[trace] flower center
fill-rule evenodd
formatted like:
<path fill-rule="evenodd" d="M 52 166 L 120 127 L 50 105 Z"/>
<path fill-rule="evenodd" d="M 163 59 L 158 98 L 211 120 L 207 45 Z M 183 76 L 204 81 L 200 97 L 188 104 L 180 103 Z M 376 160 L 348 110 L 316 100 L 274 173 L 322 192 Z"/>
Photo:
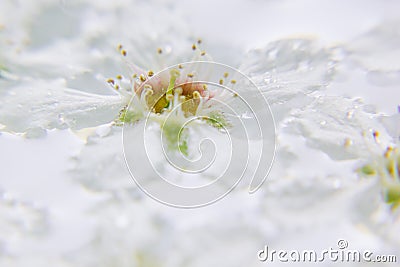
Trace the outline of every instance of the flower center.
<path fill-rule="evenodd" d="M 181 78 L 180 73 L 177 69 L 172 69 L 170 72 L 170 76 L 168 86 L 163 86 L 164 82 L 150 79 L 139 91 L 143 96 L 147 105 L 147 108 L 151 111 L 158 114 L 168 110 L 171 110 L 179 106 L 185 117 L 194 116 L 198 108 L 202 98 L 208 98 L 207 85 L 191 81 L 191 74 L 187 77 Z"/>

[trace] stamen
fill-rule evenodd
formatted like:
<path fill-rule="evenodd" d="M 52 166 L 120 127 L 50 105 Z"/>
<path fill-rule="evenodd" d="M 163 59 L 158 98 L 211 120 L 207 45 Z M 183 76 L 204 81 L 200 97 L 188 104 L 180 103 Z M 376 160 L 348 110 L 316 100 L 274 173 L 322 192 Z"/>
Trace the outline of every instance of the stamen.
<path fill-rule="evenodd" d="M 195 99 L 199 99 L 200 97 L 200 93 L 198 91 L 194 91 L 193 94 L 193 98 Z"/>
<path fill-rule="evenodd" d="M 113 85 L 114 85 L 115 82 L 114 79 L 110 78 L 108 80 L 107 78 L 107 83 L 109 83 Z"/>
<path fill-rule="evenodd" d="M 179 69 L 183 69 L 183 67 L 180 63 L 178 66 Z"/>
<path fill-rule="evenodd" d="M 190 73 L 186 75 L 190 78 L 193 78 L 194 76 L 194 74 L 192 73 Z"/>
<path fill-rule="evenodd" d="M 115 77 L 119 80 L 122 80 L 122 75 L 118 75 Z"/>
<path fill-rule="evenodd" d="M 351 139 L 350 138 L 346 138 L 344 142 L 344 145 L 346 148 L 351 146 L 353 143 Z"/>
<path fill-rule="evenodd" d="M 204 51 L 202 53 L 201 51 L 201 56 L 203 56 L 207 53 Z"/>
<path fill-rule="evenodd" d="M 167 90 L 166 95 L 167 93 L 167 98 L 168 100 L 168 95 L 172 95 L 172 91 L 174 87 L 175 83 L 175 82 L 177 78 L 180 74 L 180 72 L 178 70 L 174 69 L 173 68 L 170 72 L 170 80 Z"/>
<path fill-rule="evenodd" d="M 124 56 L 128 55 L 127 54 L 126 50 L 122 49 L 124 50 L 121 50 L 121 54 Z"/>
<path fill-rule="evenodd" d="M 236 84 L 237 81 L 235 80 L 231 80 L 232 85 L 233 84 Z"/>
<path fill-rule="evenodd" d="M 120 52 L 123 47 L 122 44 L 118 44 L 117 48 L 118 52 L 119 50 Z"/>
<path fill-rule="evenodd" d="M 154 75 L 154 72 L 151 70 L 148 71 L 148 76 L 151 77 Z"/>
<path fill-rule="evenodd" d="M 208 99 L 210 95 L 209 91 L 205 91 L 207 90 L 203 91 L 201 95 L 202 95 L 203 98 Z"/>
<path fill-rule="evenodd" d="M 138 77 L 136 73 L 132 75 L 132 78 L 135 79 Z"/>
<path fill-rule="evenodd" d="M 389 174 L 393 177 L 395 177 L 395 173 L 397 173 L 395 171 L 396 167 L 394 159 L 390 159 L 392 160 L 389 160 L 389 163 L 387 167 Z"/>
<path fill-rule="evenodd" d="M 119 90 L 119 88 L 120 88 L 118 84 L 117 84 L 114 86 L 115 90 Z"/>
<path fill-rule="evenodd" d="M 161 48 L 158 48 L 157 51 L 158 54 L 162 54 L 162 52 L 163 52 Z"/>
<path fill-rule="evenodd" d="M 374 140 L 375 138 L 376 142 L 380 134 L 378 131 L 374 131 L 373 134 Z"/>
<path fill-rule="evenodd" d="M 146 96 L 150 96 L 154 94 L 154 91 L 151 89 L 147 89 L 145 93 Z"/>
<path fill-rule="evenodd" d="M 142 82 L 145 82 L 146 80 L 146 78 L 142 73 L 139 77 Z"/>
<path fill-rule="evenodd" d="M 174 89 L 174 94 L 181 95 L 182 95 L 183 91 L 184 90 L 180 87 Z"/>
<path fill-rule="evenodd" d="M 207 90 L 208 88 L 206 84 L 203 84 L 202 86 L 204 90 Z"/>
<path fill-rule="evenodd" d="M 393 148 L 389 146 L 388 148 L 387 146 L 387 148 L 384 155 L 385 158 L 389 158 L 393 150 Z"/>
<path fill-rule="evenodd" d="M 220 85 L 223 85 L 223 79 L 220 79 L 219 82 Z"/>
<path fill-rule="evenodd" d="M 198 39 L 197 42 L 199 44 L 203 43 L 202 42 L 202 39 Z"/>
<path fill-rule="evenodd" d="M 226 71 L 223 76 L 225 78 L 227 78 L 229 75 L 228 71 L 227 73 Z"/>
<path fill-rule="evenodd" d="M 192 45 L 192 50 L 196 50 L 196 48 L 197 48 L 195 44 Z"/>

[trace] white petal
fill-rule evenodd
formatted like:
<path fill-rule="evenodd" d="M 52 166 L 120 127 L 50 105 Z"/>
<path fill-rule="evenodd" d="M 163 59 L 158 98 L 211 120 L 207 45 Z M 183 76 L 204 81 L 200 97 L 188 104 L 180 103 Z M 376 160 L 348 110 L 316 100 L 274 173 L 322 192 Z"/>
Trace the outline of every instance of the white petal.
<path fill-rule="evenodd" d="M 73 89 L 65 88 L 65 84 L 64 80 L 46 81 L 37 80 L 16 85 L 12 89 L 2 92 L 0 110 L 0 123 L 4 125 L 6 131 L 21 133 L 43 129 L 64 128 L 68 127 L 77 129 L 99 125 L 110 122 L 118 116 L 118 113 L 124 104 L 123 99 L 117 95 L 102 95 L 87 93 Z"/>

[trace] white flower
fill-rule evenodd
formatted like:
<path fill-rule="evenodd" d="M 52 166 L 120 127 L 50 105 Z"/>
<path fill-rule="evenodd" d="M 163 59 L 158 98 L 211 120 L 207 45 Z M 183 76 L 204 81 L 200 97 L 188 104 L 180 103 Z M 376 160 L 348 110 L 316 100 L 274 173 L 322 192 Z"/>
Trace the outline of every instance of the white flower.
<path fill-rule="evenodd" d="M 9 1 L 2 3 L 0 29 L 4 42 L 0 42 L 0 86 L 0 130 L 36 137 L 44 135 L 48 129 L 61 129 L 66 128 L 77 129 L 98 126 L 112 121 L 124 104 L 119 95 L 107 88 L 104 75 L 111 75 L 121 72 L 124 67 L 115 56 L 114 45 L 121 41 L 128 43 L 137 63 L 145 63 L 155 66 L 143 51 L 155 44 L 162 45 L 167 60 L 173 54 L 180 55 L 180 49 L 189 44 L 186 39 L 189 34 L 183 23 L 180 22 L 179 16 L 170 16 L 171 8 L 167 3 L 158 4 L 157 16 L 148 16 L 153 10 L 152 6 L 139 1 L 134 3 L 123 0 L 110 4 L 106 1 L 98 1 L 95 5 L 82 1 L 73 2 L 40 0 L 34 4 Z M 126 26 L 115 27 L 128 21 L 138 27 L 133 31 L 126 31 Z M 158 32 L 169 32 L 172 34 L 164 35 L 158 34 Z M 151 30 L 158 24 L 158 31 Z"/>
<path fill-rule="evenodd" d="M 210 88 L 208 84 L 210 78 L 207 74 L 207 70 L 202 70 L 203 60 L 196 63 L 183 63 L 170 68 L 169 70 L 164 70 L 159 73 L 155 74 L 153 70 L 146 71 L 130 63 L 130 65 L 134 72 L 129 80 L 121 75 L 117 75 L 117 80 L 109 79 L 109 83 L 118 91 L 124 100 L 125 105 L 116 121 L 117 125 L 121 123 L 133 124 L 139 121 L 144 120 L 149 123 L 155 122 L 159 124 L 162 130 L 169 148 L 173 148 L 180 151 L 186 155 L 188 154 L 188 131 L 185 127 L 185 123 L 190 121 L 197 125 L 201 125 L 208 124 L 219 129 L 224 129 L 230 125 L 222 110 L 221 103 L 228 104 L 235 98 L 235 93 L 213 86 Z M 196 54 L 194 59 L 205 59 L 209 58 L 204 51 L 199 51 L 200 39 L 197 44 L 193 44 L 192 48 Z M 225 73 L 223 78 L 218 82 L 222 85 L 227 79 L 230 73 Z M 126 51 L 120 47 L 121 53 L 126 56 Z M 234 79 L 229 81 L 232 84 L 237 83 Z"/>
<path fill-rule="evenodd" d="M 374 176 L 379 179 L 382 189 L 384 199 L 387 203 L 391 205 L 393 212 L 400 206 L 400 157 L 399 152 L 397 147 L 394 148 L 389 145 L 386 150 L 382 156 L 376 156 L 372 158 L 370 163 L 366 164 L 359 168 L 360 175 L 369 176 Z"/>
<path fill-rule="evenodd" d="M 355 168 L 363 161 L 371 160 L 368 165 L 384 174 L 384 182 L 395 181 L 394 168 L 386 168 L 398 155 L 383 158 L 376 140 L 387 145 L 395 142 L 394 124 L 367 105 L 368 101 L 334 95 L 333 86 L 344 76 L 336 76 L 343 64 L 341 57 L 351 57 L 370 66 L 374 64 L 367 53 L 340 54 L 344 50 L 320 46 L 315 40 L 299 39 L 281 40 L 250 52 L 241 69 L 260 86 L 270 102 L 278 125 L 278 159 L 263 189 L 250 197 L 243 191 L 234 190 L 225 200 L 200 210 L 180 210 L 164 207 L 143 195 L 129 177 L 122 154 L 120 122 L 136 127 L 148 118 L 152 135 L 167 122 L 163 130 L 170 139 L 170 149 L 185 151 L 185 146 L 200 128 L 208 135 L 218 133 L 219 126 L 234 126 L 230 117 L 226 116 L 212 100 L 217 99 L 225 103 L 235 100 L 235 96 L 197 86 L 186 89 L 175 85 L 189 81 L 192 70 L 177 66 L 160 77 L 156 74 L 166 67 L 188 60 L 193 38 L 170 2 L 151 6 L 152 1 L 100 0 L 90 4 L 85 1 L 64 2 L 64 10 L 57 9 L 53 0 L 27 2 L 25 8 L 18 8 L 18 1 L 2 3 L 1 15 L 6 19 L 6 38 L 13 38 L 14 45 L 1 43 L 0 62 L 7 70 L 0 71 L 0 130 L 35 136 L 53 128 L 70 128 L 79 136 L 87 137 L 87 142 L 75 159 L 70 175 L 89 191 L 88 198 L 103 198 L 84 215 L 95 234 L 90 242 L 72 252 L 58 251 L 52 255 L 26 255 L 21 244 L 33 232 L 25 230 L 8 218 L 33 224 L 35 229 L 48 228 L 47 222 L 30 218 L 32 207 L 26 208 L 21 216 L 7 204 L 2 205 L 1 225 L 10 230 L 5 237 L 18 236 L 15 258 L 0 256 L 3 265 L 106 266 L 209 266 L 216 263 L 220 266 L 257 266 L 256 252 L 266 244 L 277 249 L 318 249 L 334 246 L 339 236 L 348 238 L 352 248 L 372 247 L 375 252 L 398 252 L 399 239 L 395 234 L 400 226 L 387 209 L 380 195 L 381 189 L 389 189 L 377 179 L 359 179 Z M 183 122 L 197 116 L 215 117 L 217 123 L 197 119 L 180 143 L 175 141 Z M 55 35 L 42 35 L 42 27 L 30 28 L 48 22 L 47 14 L 57 17 L 59 22 Z M 124 43 L 119 52 L 143 68 L 132 66 L 127 72 L 114 53 L 114 44 Z M 104 76 L 112 76 L 112 91 L 106 89 Z M 345 84 L 346 90 L 364 84 Z M 61 246 L 58 242 L 46 239 L 50 245 Z M 228 49 L 225 54 L 242 57 Z M 201 60 L 202 49 L 195 49 Z M 226 83 L 233 78 L 220 77 Z M 179 106 L 183 101 L 189 101 L 185 106 Z M 45 235 L 33 247 L 49 236 Z M 347 75 L 352 76 L 350 65 Z M 159 45 L 162 54 L 156 53 Z M 152 143 L 152 149 L 159 143 Z"/>

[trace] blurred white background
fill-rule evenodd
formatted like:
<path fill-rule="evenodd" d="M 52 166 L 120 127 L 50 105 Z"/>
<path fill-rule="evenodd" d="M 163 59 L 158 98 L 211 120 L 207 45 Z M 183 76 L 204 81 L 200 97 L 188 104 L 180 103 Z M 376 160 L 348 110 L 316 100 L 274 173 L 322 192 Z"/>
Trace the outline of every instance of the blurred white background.
<path fill-rule="evenodd" d="M 352 249 L 368 249 L 378 254 L 392 254 L 400 257 L 399 214 L 392 211 L 384 201 L 378 179 L 361 179 L 355 170 L 364 163 L 382 154 L 386 146 L 398 143 L 399 118 L 396 114 L 400 97 L 400 36 L 399 17 L 400 3 L 396 1 L 259 1 L 167 1 L 1 0 L 0 8 L 0 266 L 258 266 L 257 252 L 267 244 L 274 249 L 315 249 L 319 251 L 336 245 L 337 240 L 346 239 Z M 160 69 L 166 65 L 190 60 L 191 44 L 201 37 L 206 51 L 216 61 L 239 68 L 264 89 L 276 119 L 278 148 L 275 163 L 268 180 L 256 194 L 250 196 L 243 185 L 218 203 L 200 209 L 184 210 L 167 207 L 149 198 L 139 190 L 129 176 L 123 160 L 120 129 L 106 125 L 118 114 L 118 108 L 92 115 L 91 107 L 115 96 L 104 80 L 126 70 L 124 63 L 115 48 L 120 42 L 128 48 L 128 59 L 146 68 Z M 163 64 L 154 60 L 157 46 L 171 51 Z M 371 138 L 370 131 L 381 131 L 381 139 L 377 142 Z M 72 119 L 75 109 L 86 119 L 77 122 Z M 276 59 L 272 58 L 271 46 L 281 51 Z M 301 49 L 296 50 L 293 39 L 301 41 Z M 345 139 L 350 138 L 353 146 L 345 148 Z M 371 266 L 398 266 L 389 264 L 370 263 Z M 332 266 L 330 261 L 314 265 Z M 296 263 L 296 266 L 310 266 L 310 263 Z M 363 266 L 363 263 L 351 263 L 347 266 Z M 274 80 L 266 80 L 272 72 Z"/>

